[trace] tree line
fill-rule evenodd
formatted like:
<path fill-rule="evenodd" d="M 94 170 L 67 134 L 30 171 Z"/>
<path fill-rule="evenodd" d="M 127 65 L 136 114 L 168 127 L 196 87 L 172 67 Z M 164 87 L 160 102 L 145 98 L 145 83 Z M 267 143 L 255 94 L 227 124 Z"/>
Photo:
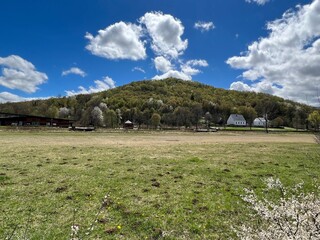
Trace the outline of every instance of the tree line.
<path fill-rule="evenodd" d="M 130 120 L 138 127 L 151 128 L 160 125 L 170 127 L 196 127 L 200 124 L 210 125 L 225 125 L 230 114 L 242 114 L 250 126 L 256 117 L 267 117 L 274 127 L 286 126 L 297 128 L 319 127 L 320 120 L 319 111 L 310 106 L 267 94 L 251 92 L 242 92 L 217 88 L 196 82 L 169 78 L 164 80 L 148 80 L 135 82 L 113 89 L 93 94 L 85 94 L 68 97 L 52 98 L 45 100 L 36 100 L 24 102 L 0 104 L 0 112 L 24 114 L 57 118 L 65 118 L 75 120 L 76 125 L 86 126 L 91 125 L 112 128 L 120 127 L 125 121 Z"/>

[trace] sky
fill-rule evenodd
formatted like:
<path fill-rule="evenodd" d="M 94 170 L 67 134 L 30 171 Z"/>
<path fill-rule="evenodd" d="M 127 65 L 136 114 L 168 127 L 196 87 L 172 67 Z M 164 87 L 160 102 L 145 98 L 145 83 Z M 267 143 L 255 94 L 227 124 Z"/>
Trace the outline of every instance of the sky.
<path fill-rule="evenodd" d="M 39 0 L 11 0 L 0 2 L 0 102 L 12 102 L 97 92 L 124 85 L 133 81 L 161 79 L 175 77 L 190 81 L 196 81 L 219 88 L 246 91 L 263 92 L 315 106 L 319 106 L 320 84 L 320 0 L 156 0 L 57 0 L 53 1 Z"/>

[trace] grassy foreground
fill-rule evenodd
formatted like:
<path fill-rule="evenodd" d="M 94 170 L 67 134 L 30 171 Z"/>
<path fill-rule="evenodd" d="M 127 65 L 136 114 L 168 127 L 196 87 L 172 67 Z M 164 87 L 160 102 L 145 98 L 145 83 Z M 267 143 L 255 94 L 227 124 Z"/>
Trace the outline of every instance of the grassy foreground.
<path fill-rule="evenodd" d="M 254 189 L 262 194 L 263 179 L 272 176 L 280 179 L 287 187 L 304 181 L 306 191 L 311 191 L 313 182 L 320 180 L 320 149 L 313 139 L 313 135 L 299 134 L 223 133 L 93 133 L 57 132 L 16 132 L 0 131 L 0 240 L 12 235 L 12 239 L 70 239 L 71 225 L 78 224 L 81 239 L 226 239 L 235 237 L 231 227 L 250 220 L 249 211 L 240 196 L 245 188 Z M 100 211 L 101 199 L 109 193 L 108 206 Z M 94 228 L 88 231 L 92 223 Z"/>

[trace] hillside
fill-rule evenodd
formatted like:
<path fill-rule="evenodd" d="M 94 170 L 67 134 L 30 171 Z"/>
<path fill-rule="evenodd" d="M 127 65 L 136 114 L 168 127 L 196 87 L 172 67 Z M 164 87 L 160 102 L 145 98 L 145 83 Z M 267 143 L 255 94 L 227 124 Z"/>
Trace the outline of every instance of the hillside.
<path fill-rule="evenodd" d="M 267 114 L 270 120 L 275 120 L 273 124 L 295 127 L 305 127 L 308 115 L 313 109 L 312 107 L 277 97 L 261 93 L 247 92 L 241 92 L 221 89 L 191 81 L 184 81 L 170 78 L 165 80 L 148 80 L 135 82 L 119 87 L 98 93 L 85 95 L 79 95 L 71 97 L 53 98 L 46 100 L 37 100 L 25 102 L 0 104 L 0 112 L 28 114 L 33 115 L 74 119 L 80 125 L 103 125 L 109 127 L 115 127 L 127 120 L 131 120 L 137 124 L 148 126 L 156 123 L 160 120 L 162 125 L 189 126 L 198 124 L 199 120 L 204 118 L 214 124 L 224 124 L 228 116 L 232 113 L 239 113 L 245 115 L 249 119 Z"/>

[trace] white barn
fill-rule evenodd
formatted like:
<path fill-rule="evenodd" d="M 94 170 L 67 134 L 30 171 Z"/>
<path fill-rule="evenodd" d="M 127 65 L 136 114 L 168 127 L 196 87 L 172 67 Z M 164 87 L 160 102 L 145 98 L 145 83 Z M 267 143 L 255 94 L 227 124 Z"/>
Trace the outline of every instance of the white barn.
<path fill-rule="evenodd" d="M 258 127 L 265 127 L 266 125 L 266 121 L 263 117 L 259 117 L 255 119 L 254 118 L 253 125 L 253 126 Z"/>
<path fill-rule="evenodd" d="M 243 126 L 246 126 L 246 121 L 244 117 L 242 116 L 244 115 L 236 114 L 231 114 L 228 119 L 227 121 L 227 125 Z"/>

